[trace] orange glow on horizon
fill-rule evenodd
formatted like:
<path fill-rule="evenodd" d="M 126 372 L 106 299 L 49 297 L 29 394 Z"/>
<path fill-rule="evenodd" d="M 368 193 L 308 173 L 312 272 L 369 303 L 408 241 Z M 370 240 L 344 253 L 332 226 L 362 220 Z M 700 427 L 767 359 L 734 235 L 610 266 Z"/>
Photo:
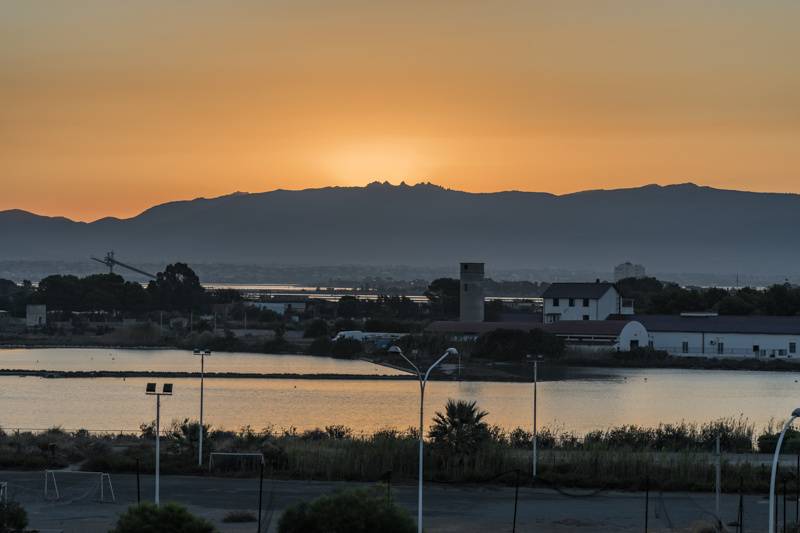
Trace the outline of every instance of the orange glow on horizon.
<path fill-rule="evenodd" d="M 231 2 L 224 5 L 212 1 L 111 3 L 91 0 L 75 5 L 10 0 L 0 8 L 0 210 L 16 208 L 88 221 L 106 216 L 129 217 L 161 202 L 242 192 L 363 184 L 373 181 L 426 182 L 473 192 L 520 190 L 565 193 L 588 189 L 693 182 L 723 188 L 800 193 L 800 74 L 789 51 L 800 49 L 800 35 L 794 27 L 800 4 L 789 0 L 644 3 L 634 0 L 573 3 L 511 0 L 498 5 L 475 2 L 371 2 L 351 0 L 336 4 Z"/>

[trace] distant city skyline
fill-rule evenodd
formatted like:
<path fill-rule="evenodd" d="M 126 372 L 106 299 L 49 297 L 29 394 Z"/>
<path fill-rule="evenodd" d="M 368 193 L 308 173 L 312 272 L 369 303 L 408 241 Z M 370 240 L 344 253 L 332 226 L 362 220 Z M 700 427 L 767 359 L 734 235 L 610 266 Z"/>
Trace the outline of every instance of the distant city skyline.
<path fill-rule="evenodd" d="M 683 0 L 662 3 L 627 0 L 571 3 L 511 0 L 502 4 L 473 2 L 369 2 L 307 3 L 177 1 L 46 3 L 11 0 L 0 5 L 0 179 L 0 210 L 15 208 L 87 221 L 107 216 L 130 217 L 157 203 L 245 191 L 362 185 L 374 180 L 430 182 L 469 192 L 516 190 L 564 193 L 592 189 L 688 182 L 749 191 L 800 192 L 800 74 L 791 51 L 800 49 L 800 3 L 785 0 L 706 2 Z"/>

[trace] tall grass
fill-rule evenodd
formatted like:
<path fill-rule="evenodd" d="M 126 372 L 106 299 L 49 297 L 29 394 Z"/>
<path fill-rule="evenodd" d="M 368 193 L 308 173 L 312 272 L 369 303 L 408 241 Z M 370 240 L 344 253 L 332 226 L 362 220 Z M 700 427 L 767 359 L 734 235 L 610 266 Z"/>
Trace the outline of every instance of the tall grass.
<path fill-rule="evenodd" d="M 775 435 L 777 426 L 764 429 L 755 440 L 753 425 L 743 418 L 728 418 L 702 424 L 680 423 L 647 427 L 628 425 L 608 428 L 579 435 L 560 428 L 545 428 L 539 431 L 540 477 L 545 482 L 563 486 L 640 489 L 649 478 L 651 486 L 667 490 L 711 490 L 714 480 L 713 447 L 718 434 L 724 454 L 756 452 L 756 440 L 764 452 Z M 208 430 L 204 452 L 262 452 L 271 477 L 298 479 L 377 481 L 391 475 L 392 480 L 415 480 L 417 475 L 418 433 L 414 430 L 385 429 L 368 435 L 357 435 L 347 427 L 335 425 L 309 430 L 244 427 L 238 431 Z M 118 472 L 150 471 L 153 467 L 153 434 L 149 425 L 142 425 L 142 435 L 94 435 L 84 431 L 69 433 L 57 428 L 40 433 L 0 433 L 0 468 L 40 469 L 80 464 L 84 470 Z M 499 476 L 505 472 L 520 470 L 525 481 L 531 469 L 531 434 L 523 428 L 506 431 L 493 426 L 489 438 L 467 457 L 444 457 L 435 447 L 426 445 L 425 479 L 444 483 L 477 482 L 502 482 L 511 478 Z M 185 420 L 173 423 L 162 440 L 162 473 L 207 473 L 196 465 L 197 422 Z M 741 481 L 746 490 L 765 491 L 770 473 L 765 460 L 751 462 L 741 455 L 734 461 L 723 460 L 724 490 L 737 490 Z M 232 462 L 211 473 L 215 475 L 254 475 L 253 464 Z M 800 452 L 800 432 L 793 436 Z"/>

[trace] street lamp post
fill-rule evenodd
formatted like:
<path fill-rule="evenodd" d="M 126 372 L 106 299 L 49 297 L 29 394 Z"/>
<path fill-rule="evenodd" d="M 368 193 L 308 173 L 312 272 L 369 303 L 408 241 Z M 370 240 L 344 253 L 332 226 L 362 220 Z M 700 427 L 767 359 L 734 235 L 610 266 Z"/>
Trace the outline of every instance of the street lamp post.
<path fill-rule="evenodd" d="M 200 394 L 200 408 L 198 436 L 198 466 L 202 467 L 203 459 L 203 428 L 204 400 L 204 357 L 212 355 L 209 350 L 204 350 L 194 349 L 194 355 L 199 355 L 201 359 L 201 371 Z"/>
<path fill-rule="evenodd" d="M 533 400 L 532 398 L 533 408 L 532 447 L 532 479 L 536 479 L 537 475 L 538 457 L 538 437 L 537 414 L 537 399 L 538 377 L 538 362 L 542 359 L 542 355 L 533 356 L 528 354 L 527 358 L 533 361 Z"/>
<path fill-rule="evenodd" d="M 777 469 L 780 451 L 785 434 L 795 419 L 800 417 L 800 408 L 796 408 L 792 412 L 790 417 L 785 424 L 781 432 L 777 441 L 772 463 L 772 468 L 770 482 L 769 513 L 769 526 L 768 533 L 776 533 L 775 514 L 775 488 Z"/>
<path fill-rule="evenodd" d="M 400 355 L 416 372 L 420 386 L 419 432 L 419 449 L 418 472 L 418 533 L 422 533 L 423 529 L 423 492 L 424 428 L 424 398 L 425 388 L 431 371 L 445 359 L 450 355 L 458 355 L 458 351 L 454 348 L 448 348 L 442 356 L 431 365 L 423 375 L 420 369 L 404 355 L 401 348 L 397 346 L 392 346 L 388 349 L 389 353 Z"/>
<path fill-rule="evenodd" d="M 171 396 L 173 393 L 173 385 L 170 383 L 163 384 L 162 391 L 158 392 L 156 388 L 156 383 L 147 383 L 146 388 L 146 395 L 156 396 L 156 419 L 155 438 L 156 442 L 155 459 L 155 494 L 154 499 L 157 506 L 160 504 L 160 402 L 161 396 Z"/>

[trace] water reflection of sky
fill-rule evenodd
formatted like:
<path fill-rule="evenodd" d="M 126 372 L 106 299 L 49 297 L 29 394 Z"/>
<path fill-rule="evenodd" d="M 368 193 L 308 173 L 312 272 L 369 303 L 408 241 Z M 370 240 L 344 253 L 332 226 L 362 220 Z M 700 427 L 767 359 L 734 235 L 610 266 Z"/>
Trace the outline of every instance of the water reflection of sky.
<path fill-rule="evenodd" d="M 729 371 L 603 369 L 578 369 L 579 379 L 540 382 L 539 387 L 539 420 L 542 425 L 578 432 L 624 424 L 655 425 L 664 422 L 705 422 L 724 417 L 745 417 L 760 428 L 772 419 L 784 419 L 794 407 L 800 406 L 800 373 Z M 340 423 L 368 433 L 383 427 L 405 428 L 417 424 L 419 391 L 416 381 L 347 380 L 285 380 L 215 379 L 206 381 L 206 419 L 214 425 L 233 429 L 245 425 L 308 428 Z M 54 379 L 2 376 L 0 380 L 0 426 L 5 428 L 63 426 L 67 428 L 132 429 L 153 417 L 152 398 L 144 397 L 144 379 Z M 449 398 L 474 400 L 489 413 L 488 422 L 507 428 L 531 426 L 532 383 L 460 382 L 435 382 L 426 388 L 426 415 L 432 417 Z M 175 395 L 162 403 L 166 420 L 198 416 L 199 379 L 175 379 Z"/>

